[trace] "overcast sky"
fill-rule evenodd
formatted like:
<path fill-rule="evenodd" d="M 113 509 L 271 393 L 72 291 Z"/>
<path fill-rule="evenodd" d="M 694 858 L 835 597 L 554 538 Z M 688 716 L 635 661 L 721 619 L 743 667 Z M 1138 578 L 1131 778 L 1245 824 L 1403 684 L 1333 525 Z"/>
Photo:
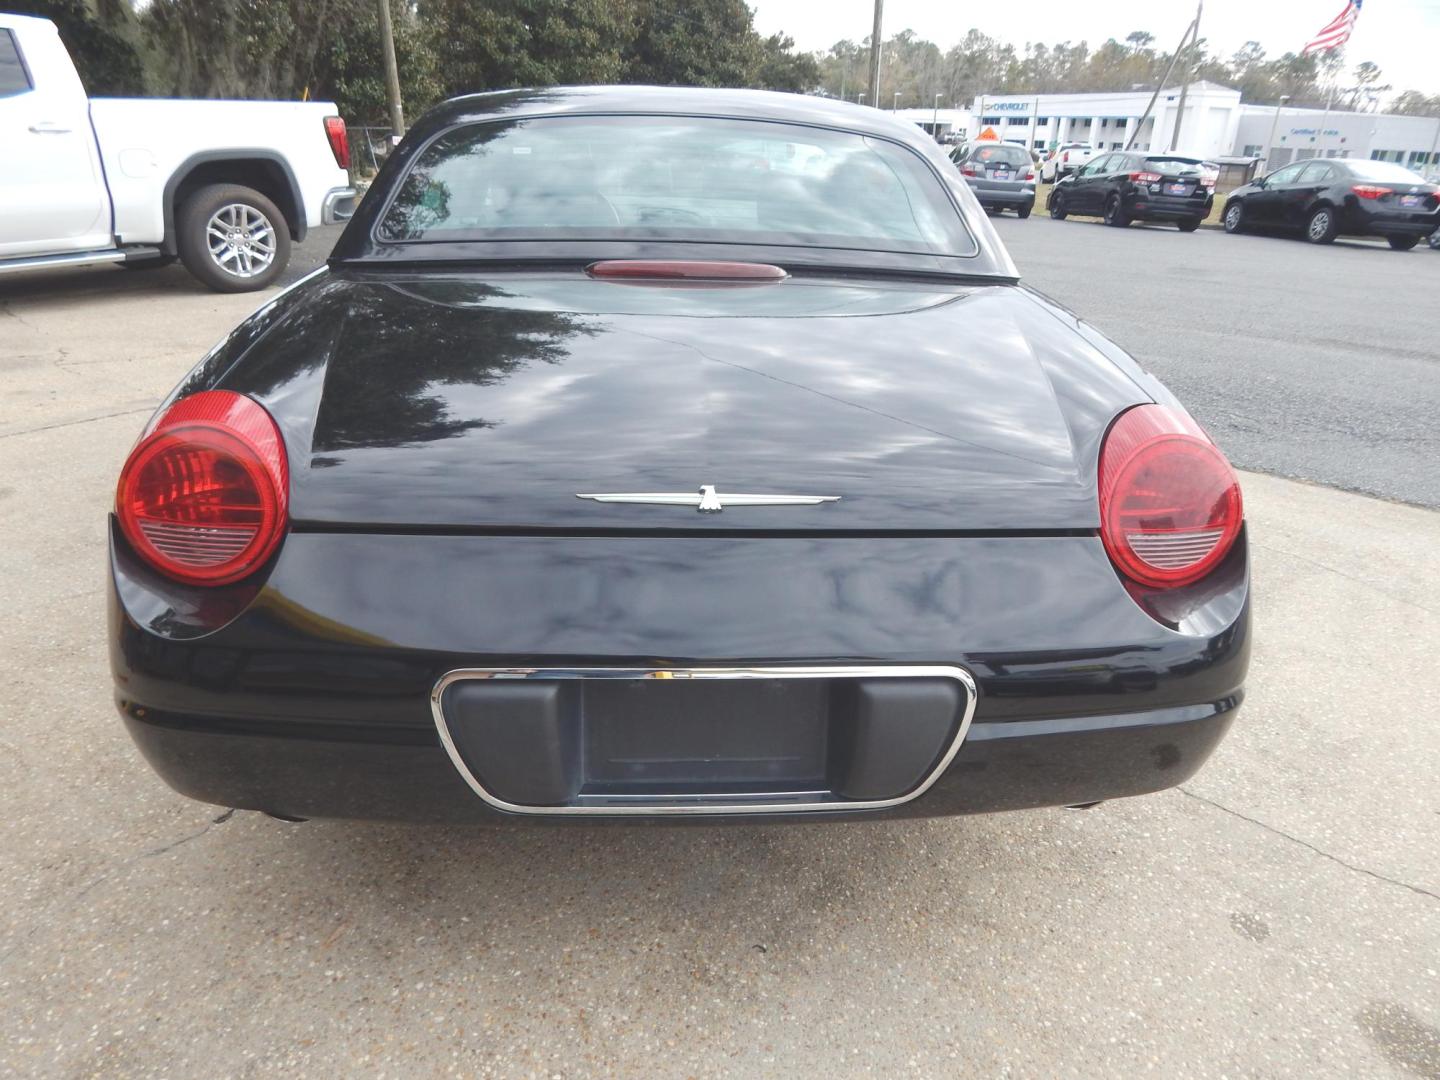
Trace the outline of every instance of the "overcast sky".
<path fill-rule="evenodd" d="M 1144 30 L 1156 35 L 1156 46 L 1172 50 L 1195 11 L 1186 0 L 1144 5 L 1119 0 L 1034 0 L 1016 5 L 948 3 L 943 0 L 884 0 L 884 37 L 908 28 L 945 49 L 959 41 L 971 27 L 1021 48 L 1028 42 L 1087 41 L 1093 49 L 1111 36 L 1121 41 L 1131 31 Z M 1366 0 L 1346 53 L 1349 65 L 1370 59 L 1383 69 L 1382 82 L 1393 83 L 1395 92 L 1414 88 L 1429 94 L 1440 93 L 1440 0 Z M 1206 0 L 1200 32 L 1213 51 L 1227 57 L 1248 40 L 1258 40 L 1271 57 L 1298 50 L 1344 8 L 1344 0 Z M 860 41 L 869 35 L 873 16 L 873 0 L 748 0 L 755 12 L 755 25 L 765 35 L 781 29 L 792 36 L 802 50 L 824 50 L 843 38 Z"/>

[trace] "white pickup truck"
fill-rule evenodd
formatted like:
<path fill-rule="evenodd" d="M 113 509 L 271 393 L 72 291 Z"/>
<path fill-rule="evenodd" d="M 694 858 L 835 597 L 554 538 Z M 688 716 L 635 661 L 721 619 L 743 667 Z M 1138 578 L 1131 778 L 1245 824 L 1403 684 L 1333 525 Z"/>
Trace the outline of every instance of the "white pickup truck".
<path fill-rule="evenodd" d="M 284 269 L 293 242 L 303 241 L 308 228 L 345 219 L 353 210 L 356 195 L 348 180 L 348 135 L 334 104 L 321 103 L 89 98 L 53 22 L 0 12 L 0 275 L 53 267 L 116 263 L 131 268 L 163 266 L 178 257 L 195 277 L 216 290 L 236 293 L 269 285 Z"/>
<path fill-rule="evenodd" d="M 1077 142 L 1067 142 L 1054 149 L 1041 163 L 1040 170 L 1042 182 L 1054 183 L 1077 170 L 1096 156 L 1100 152 L 1087 143 Z"/>

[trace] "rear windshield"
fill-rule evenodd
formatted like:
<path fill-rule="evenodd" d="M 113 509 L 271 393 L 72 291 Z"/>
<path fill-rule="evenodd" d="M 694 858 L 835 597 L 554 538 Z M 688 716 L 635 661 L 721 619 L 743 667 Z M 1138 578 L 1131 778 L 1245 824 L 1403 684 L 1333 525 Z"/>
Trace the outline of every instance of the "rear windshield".
<path fill-rule="evenodd" d="M 1170 155 L 1168 156 L 1146 156 L 1145 164 L 1163 169 L 1182 172 L 1199 171 L 1204 163 L 1198 159 Z"/>
<path fill-rule="evenodd" d="M 1396 163 L 1371 160 L 1349 160 L 1344 163 L 1352 175 L 1358 179 L 1397 183 L 1416 184 L 1426 183 L 1424 178 L 1417 173 Z"/>
<path fill-rule="evenodd" d="M 656 116 L 532 117 L 470 125 L 442 134 L 416 156 L 379 224 L 379 239 L 406 242 L 557 240 L 722 242 L 827 247 L 959 256 L 976 255 L 977 248 L 939 177 L 919 155 L 897 144 L 854 133 L 764 121 Z"/>
<path fill-rule="evenodd" d="M 971 160 L 977 163 L 986 164 L 1008 164 L 1013 166 L 1028 165 L 1032 163 L 1028 153 L 1024 149 L 1014 146 L 1001 145 L 978 147 L 972 151 Z"/>

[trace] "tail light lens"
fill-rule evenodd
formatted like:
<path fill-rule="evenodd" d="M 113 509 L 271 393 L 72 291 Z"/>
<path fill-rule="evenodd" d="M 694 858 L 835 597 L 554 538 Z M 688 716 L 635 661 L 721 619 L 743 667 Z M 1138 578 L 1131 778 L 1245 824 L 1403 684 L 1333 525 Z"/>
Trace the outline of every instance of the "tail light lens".
<path fill-rule="evenodd" d="M 337 165 L 343 169 L 350 169 L 350 151 L 347 128 L 344 119 L 338 116 L 326 116 L 324 120 L 324 129 Z"/>
<path fill-rule="evenodd" d="M 1062 161 L 1068 163 L 1069 159 L 1069 153 L 1065 152 L 1062 156 Z"/>
<path fill-rule="evenodd" d="M 1026 181 L 1032 181 L 1036 179 L 1036 174 L 1033 168 L 1026 171 L 1023 178 Z"/>
<path fill-rule="evenodd" d="M 1361 198 L 1370 200 L 1379 199 L 1389 193 L 1389 189 L 1372 185 L 1353 185 L 1351 191 Z"/>
<path fill-rule="evenodd" d="M 1158 183 L 1163 179 L 1162 175 L 1154 172 L 1146 171 L 1139 171 L 1129 173 L 1129 178 L 1134 182 L 1144 184 L 1153 184 Z"/>
<path fill-rule="evenodd" d="M 1204 577 L 1219 564 L 1233 545 L 1244 519 L 1239 481 L 1227 460 L 1192 419 L 1182 413 L 1154 404 L 1134 407 L 1120 416 L 1107 435 L 1100 456 L 1100 502 L 1102 539 L 1113 562 L 1124 575 L 1139 584 L 1162 588 L 1183 586 Z"/>
<path fill-rule="evenodd" d="M 961 171 L 963 175 L 973 177 L 977 175 L 976 171 L 972 165 L 961 165 Z"/>
<path fill-rule="evenodd" d="M 237 581 L 259 568 L 278 546 L 287 525 L 288 467 L 282 438 L 271 416 L 255 401 L 230 391 L 204 391 L 176 402 L 138 443 L 121 472 L 115 508 L 121 529 L 136 552 L 158 571 L 173 579 L 197 585 L 220 585 Z"/>

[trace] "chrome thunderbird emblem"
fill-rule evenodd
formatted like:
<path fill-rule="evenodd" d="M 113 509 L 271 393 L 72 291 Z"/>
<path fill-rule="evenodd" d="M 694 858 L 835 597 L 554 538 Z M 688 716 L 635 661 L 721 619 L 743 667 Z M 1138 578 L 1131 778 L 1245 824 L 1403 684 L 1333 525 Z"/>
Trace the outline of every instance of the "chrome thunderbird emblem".
<path fill-rule="evenodd" d="M 840 496 L 787 495 L 779 494 L 719 494 L 713 485 L 703 485 L 697 493 L 612 493 L 576 494 L 578 498 L 600 502 L 663 505 L 692 506 L 703 513 L 720 512 L 728 506 L 779 506 L 810 505 L 838 501 Z"/>

